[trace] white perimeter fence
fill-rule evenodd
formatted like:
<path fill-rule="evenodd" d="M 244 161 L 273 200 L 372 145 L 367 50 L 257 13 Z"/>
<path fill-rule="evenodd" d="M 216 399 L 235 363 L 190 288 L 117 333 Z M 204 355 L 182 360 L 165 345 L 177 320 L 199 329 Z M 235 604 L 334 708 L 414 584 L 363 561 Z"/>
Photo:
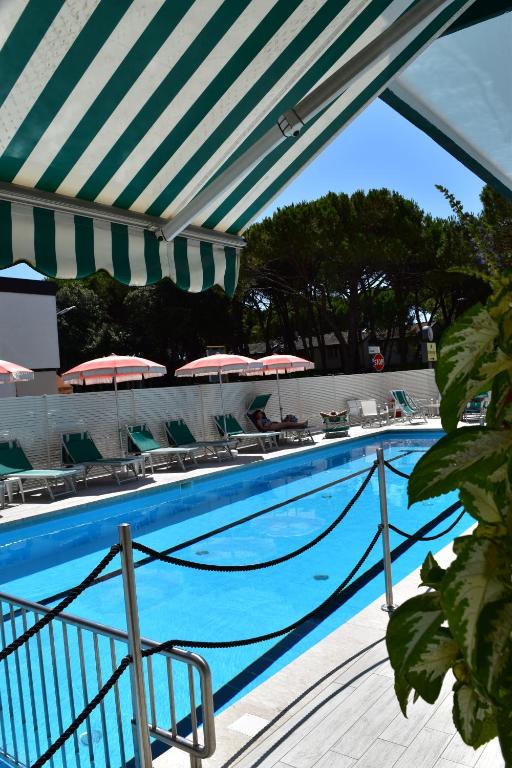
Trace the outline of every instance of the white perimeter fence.
<path fill-rule="evenodd" d="M 0 435 L 18 438 L 32 463 L 37 467 L 61 465 L 60 440 L 63 432 L 89 430 L 101 451 L 107 456 L 119 456 L 115 399 L 114 391 L 0 399 Z M 279 380 L 284 414 L 290 413 L 309 420 L 309 424 L 315 428 L 321 425 L 320 411 L 345 408 L 346 398 L 374 398 L 381 402 L 388 401 L 390 388 L 404 388 L 418 398 L 430 400 L 440 398 L 432 369 L 406 371 L 308 377 Z M 212 416 L 222 412 L 218 383 L 177 387 L 119 390 L 119 411 L 122 426 L 129 424 L 147 423 L 158 441 L 166 445 L 163 423 L 167 419 L 183 417 L 198 440 L 218 437 Z M 257 380 L 223 384 L 225 410 L 234 414 L 247 429 L 246 408 L 257 393 L 273 393 L 266 412 L 277 420 L 279 412 L 275 377 L 264 377 Z"/>

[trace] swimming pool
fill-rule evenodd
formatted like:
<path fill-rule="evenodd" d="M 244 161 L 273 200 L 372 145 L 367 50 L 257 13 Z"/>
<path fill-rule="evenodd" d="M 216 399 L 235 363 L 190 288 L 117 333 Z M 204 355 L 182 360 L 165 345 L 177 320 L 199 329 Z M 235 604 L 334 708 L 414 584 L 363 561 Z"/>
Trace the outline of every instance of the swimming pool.
<path fill-rule="evenodd" d="M 383 447 L 387 459 L 411 449 L 427 449 L 442 433 L 406 431 L 385 433 L 328 445 L 178 483 L 87 506 L 23 524 L 5 525 L 0 528 L 0 582 L 4 592 L 52 605 L 60 595 L 87 575 L 117 538 L 117 525 L 129 521 L 136 540 L 160 550 L 170 548 L 363 468 L 372 466 L 376 447 Z M 160 642 L 174 636 L 210 640 L 227 640 L 272 631 L 290 623 L 322 602 L 357 562 L 375 532 L 379 521 L 378 480 L 375 473 L 366 489 L 340 526 L 316 547 L 297 558 L 267 570 L 244 573 L 209 573 L 153 562 L 136 569 L 141 634 Z M 273 559 L 310 541 L 332 521 L 365 479 L 363 474 L 283 506 L 179 550 L 178 556 L 204 562 L 235 564 Z M 379 565 L 383 552 L 378 544 L 351 588 L 328 615 L 308 623 L 281 640 L 230 650 L 202 651 L 212 670 L 217 711 L 286 665 L 385 591 Z M 72 605 L 73 614 L 125 629 L 122 589 L 117 560 L 107 569 L 110 576 L 87 591 Z M 406 481 L 387 472 L 389 520 L 397 526 L 411 532 L 427 524 L 458 499 L 455 493 L 407 509 Z M 432 544 L 406 542 L 392 532 L 391 545 L 397 557 L 392 575 L 396 582 L 420 564 Z M 421 454 L 412 453 L 398 460 L 396 466 L 409 473 Z M 453 531 L 433 544 L 439 549 L 469 525 L 464 518 Z M 177 704 L 186 732 L 188 713 L 184 702 Z M 99 712 L 91 716 L 91 727 L 100 734 Z M 100 744 L 95 762 L 104 765 Z M 93 673 L 90 669 L 90 691 L 95 692 Z M 6 683 L 0 679 L 0 695 Z M 439 531 L 449 523 L 439 522 Z M 59 735 L 55 725 L 51 735 Z"/>

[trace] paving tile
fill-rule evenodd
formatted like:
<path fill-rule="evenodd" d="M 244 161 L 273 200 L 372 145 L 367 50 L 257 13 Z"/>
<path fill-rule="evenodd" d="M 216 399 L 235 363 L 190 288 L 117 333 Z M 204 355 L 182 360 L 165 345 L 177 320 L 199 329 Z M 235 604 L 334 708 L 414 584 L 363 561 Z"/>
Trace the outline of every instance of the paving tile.
<path fill-rule="evenodd" d="M 355 766 L 355 762 L 352 758 L 329 751 L 314 765 L 314 768 L 351 768 Z M 287 765 L 286 768 L 290 768 Z"/>
<path fill-rule="evenodd" d="M 400 712 L 394 689 L 390 688 L 379 698 L 333 746 L 333 750 L 355 758 L 360 758 L 368 749 L 393 718 Z"/>
<path fill-rule="evenodd" d="M 403 746 L 377 739 L 355 764 L 353 768 L 392 768 L 405 750 Z"/>
<path fill-rule="evenodd" d="M 393 673 L 389 663 L 385 643 L 379 643 L 379 645 L 373 647 L 373 648 L 357 658 L 354 662 L 345 668 L 334 680 L 339 683 L 344 683 L 350 680 L 352 681 L 354 677 L 362 672 L 364 672 L 377 663 L 381 661 L 384 663 L 373 669 L 372 672 L 384 675 L 389 678 L 393 679 Z M 351 684 L 357 685 L 365 678 L 359 678 L 359 683 L 355 679 Z"/>
<path fill-rule="evenodd" d="M 477 751 L 463 742 L 459 734 L 456 732 L 441 756 L 445 759 L 457 763 L 459 763 L 468 768 L 473 768 L 477 763 L 478 758 L 482 755 L 484 747 L 480 747 Z"/>
<path fill-rule="evenodd" d="M 342 689 L 336 686 L 330 686 L 321 693 L 299 709 L 285 722 L 278 725 L 264 736 L 237 761 L 237 768 L 248 768 L 257 764 L 259 768 L 269 768 L 274 765 L 276 761 L 284 761 L 285 757 L 306 734 L 323 721 L 330 710 L 329 707 L 340 706 L 356 689 L 349 687 Z M 208 766 L 213 765 L 222 765 L 218 762 L 212 763 L 208 762 Z M 326 746 L 325 752 L 329 751 Z"/>
<path fill-rule="evenodd" d="M 421 700 L 419 700 L 415 703 L 408 706 L 408 718 L 404 717 L 401 712 L 391 721 L 389 726 L 380 734 L 382 738 L 404 746 L 409 746 L 424 727 L 432 715 L 432 706 Z"/>
<path fill-rule="evenodd" d="M 426 725 L 429 729 L 436 730 L 449 734 L 454 734 L 456 730 L 453 720 L 452 714 L 453 702 L 453 696 L 451 691 L 446 695 L 445 695 L 441 702 L 433 712 Z"/>
<path fill-rule="evenodd" d="M 482 752 L 476 764 L 476 768 L 505 768 L 505 763 L 497 738 L 484 747 Z"/>
<path fill-rule="evenodd" d="M 366 711 L 390 686 L 389 680 L 381 676 L 371 675 L 343 701 L 343 702 L 326 714 L 323 720 L 315 728 L 304 733 L 304 738 L 284 757 L 284 762 L 297 768 L 311 768 L 350 728 Z"/>
<path fill-rule="evenodd" d="M 229 729 L 248 736 L 252 737 L 259 733 L 264 727 L 268 725 L 269 721 L 266 719 L 256 715 L 248 713 L 244 713 L 244 714 L 228 726 Z"/>
<path fill-rule="evenodd" d="M 395 764 L 393 768 L 433 768 L 436 762 L 441 756 L 451 737 L 447 734 L 437 731 L 431 731 L 424 728 L 404 751 L 399 759 Z"/>

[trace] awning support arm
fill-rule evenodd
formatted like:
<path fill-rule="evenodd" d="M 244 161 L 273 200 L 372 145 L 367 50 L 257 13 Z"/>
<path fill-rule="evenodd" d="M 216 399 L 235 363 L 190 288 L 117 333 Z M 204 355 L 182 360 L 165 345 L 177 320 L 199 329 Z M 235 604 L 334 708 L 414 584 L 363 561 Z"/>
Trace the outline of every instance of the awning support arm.
<path fill-rule="evenodd" d="M 77 215 L 152 231 L 157 234 L 165 223 L 164 219 L 96 203 L 12 184 L 5 182 L 0 182 L 0 200 L 42 208 L 71 215 Z M 239 236 L 193 226 L 184 229 L 181 233 L 184 237 L 242 249 L 246 244 L 245 240 Z"/>
<path fill-rule="evenodd" d="M 254 167 L 287 138 L 295 138 L 299 136 L 302 128 L 343 92 L 368 68 L 392 46 L 445 4 L 447 0 L 422 0 L 403 14 L 390 26 L 311 92 L 294 107 L 283 114 L 275 125 L 224 171 L 205 187 L 180 211 L 161 228 L 161 236 L 167 240 L 171 240 L 181 232 L 207 207 L 216 201 L 232 184 L 248 175 Z M 449 23 L 475 1 L 470 0 L 458 13 L 454 14 Z"/>

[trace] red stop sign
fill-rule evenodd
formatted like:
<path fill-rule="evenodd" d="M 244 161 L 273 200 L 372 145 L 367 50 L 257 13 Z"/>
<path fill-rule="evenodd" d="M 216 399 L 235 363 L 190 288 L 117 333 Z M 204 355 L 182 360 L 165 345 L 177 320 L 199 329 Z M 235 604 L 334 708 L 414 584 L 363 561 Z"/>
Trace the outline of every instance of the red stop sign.
<path fill-rule="evenodd" d="M 382 354 L 378 353 L 373 356 L 372 360 L 372 364 L 375 370 L 375 371 L 379 372 L 383 370 L 384 368 L 384 358 Z"/>

